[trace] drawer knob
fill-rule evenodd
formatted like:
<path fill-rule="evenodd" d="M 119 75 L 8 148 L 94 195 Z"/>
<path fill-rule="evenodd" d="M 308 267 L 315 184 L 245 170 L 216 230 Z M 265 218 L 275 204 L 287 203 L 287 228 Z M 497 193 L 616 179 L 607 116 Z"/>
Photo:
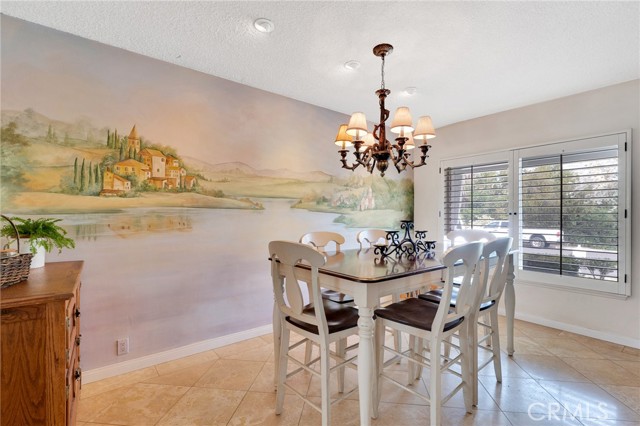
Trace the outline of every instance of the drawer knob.
<path fill-rule="evenodd" d="M 76 308 L 75 311 L 75 315 L 76 317 L 80 317 L 81 314 L 79 308 Z"/>
<path fill-rule="evenodd" d="M 74 377 L 76 380 L 80 380 L 81 379 L 81 375 L 82 373 L 81 368 L 77 368 L 74 373 Z"/>
<path fill-rule="evenodd" d="M 79 346 L 81 342 L 81 339 L 82 335 L 80 335 L 76 337 L 75 342 L 77 346 Z"/>

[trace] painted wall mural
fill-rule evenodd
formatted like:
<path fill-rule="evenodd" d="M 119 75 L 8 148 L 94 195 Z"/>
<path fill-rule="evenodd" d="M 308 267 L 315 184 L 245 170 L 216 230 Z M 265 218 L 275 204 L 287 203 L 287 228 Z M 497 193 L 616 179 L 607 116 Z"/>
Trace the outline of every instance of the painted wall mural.
<path fill-rule="evenodd" d="M 297 240 L 302 233 L 314 230 L 333 230 L 345 235 L 350 246 L 355 246 L 355 235 L 361 227 L 397 228 L 400 219 L 413 217 L 413 184 L 411 180 L 342 171 L 333 139 L 338 125 L 348 119 L 345 115 L 2 15 L 2 72 L 0 198 L 3 215 L 27 217 L 57 217 L 76 241 L 76 249 L 49 256 L 48 261 L 84 259 L 83 290 L 83 365 L 90 369 L 269 324 L 272 300 L 266 246 L 273 239 Z M 124 358 L 115 356 L 115 339 L 129 336 L 132 352 Z"/>

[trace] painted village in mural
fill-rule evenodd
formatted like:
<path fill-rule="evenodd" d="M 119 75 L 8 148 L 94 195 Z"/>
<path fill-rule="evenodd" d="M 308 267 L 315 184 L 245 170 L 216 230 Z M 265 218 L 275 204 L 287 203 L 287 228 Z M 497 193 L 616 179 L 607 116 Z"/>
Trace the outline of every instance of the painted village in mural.
<path fill-rule="evenodd" d="M 170 144 L 158 144 L 144 138 L 144 129 L 139 129 L 133 119 L 131 129 L 96 128 L 87 120 L 70 123 L 54 120 L 29 108 L 23 111 L 2 111 L 2 203 L 5 209 L 19 214 L 101 212 L 133 207 L 187 207 L 221 209 L 263 209 L 262 198 L 296 199 L 292 207 L 318 212 L 339 213 L 334 221 L 350 227 L 389 227 L 412 215 L 411 207 L 399 211 L 397 206 L 412 206 L 413 188 L 409 180 L 392 180 L 366 174 L 350 174 L 345 178 L 338 178 L 322 171 L 294 172 L 286 170 L 258 170 L 242 162 L 210 164 L 196 158 L 184 157 Z M 164 228 L 166 224 L 145 224 L 147 232 L 155 227 Z"/>

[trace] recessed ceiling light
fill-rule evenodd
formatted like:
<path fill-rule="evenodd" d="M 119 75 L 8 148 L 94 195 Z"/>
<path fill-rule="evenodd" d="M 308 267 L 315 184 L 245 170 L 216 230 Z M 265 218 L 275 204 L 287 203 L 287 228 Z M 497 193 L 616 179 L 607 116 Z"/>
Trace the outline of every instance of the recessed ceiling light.
<path fill-rule="evenodd" d="M 259 18 L 254 21 L 254 27 L 259 31 L 265 33 L 269 33 L 273 31 L 275 27 L 272 21 L 268 19 L 264 18 Z"/>
<path fill-rule="evenodd" d="M 411 96 L 417 93 L 417 87 L 407 87 L 404 89 L 404 93 L 409 96 Z"/>
<path fill-rule="evenodd" d="M 351 61 L 347 61 L 344 65 L 345 68 L 349 70 L 356 70 L 360 67 L 361 63 L 355 60 L 349 60 Z"/>

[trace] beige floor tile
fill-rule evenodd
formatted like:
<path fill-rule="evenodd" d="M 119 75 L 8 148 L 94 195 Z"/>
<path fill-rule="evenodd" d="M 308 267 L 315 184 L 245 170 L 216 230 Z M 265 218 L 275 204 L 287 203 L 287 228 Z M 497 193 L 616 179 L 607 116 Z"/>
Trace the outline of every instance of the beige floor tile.
<path fill-rule="evenodd" d="M 561 359 L 555 356 L 529 355 L 516 355 L 515 362 L 534 379 L 541 380 L 570 381 L 589 382 L 590 380 Z"/>
<path fill-rule="evenodd" d="M 347 399 L 335 404 L 331 405 L 331 425 L 336 426 L 356 426 L 360 425 L 359 405 L 357 401 Z M 321 425 L 321 414 L 312 407 L 305 403 L 299 425 L 310 426 Z M 320 398 L 310 398 L 315 404 L 320 405 Z"/>
<path fill-rule="evenodd" d="M 581 359 L 573 358 L 561 358 L 578 371 L 596 384 L 606 384 L 632 386 L 640 386 L 640 377 L 610 360 Z"/>
<path fill-rule="evenodd" d="M 274 341 L 273 334 L 274 333 L 270 333 L 263 335 L 259 336 L 261 339 L 265 341 L 265 343 L 270 344 L 272 345 Z"/>
<path fill-rule="evenodd" d="M 274 353 L 273 346 L 270 344 L 266 344 L 266 345 L 250 349 L 233 354 L 226 355 L 224 358 L 227 359 L 233 359 L 253 361 L 262 361 L 262 362 L 270 360 L 273 361 Z"/>
<path fill-rule="evenodd" d="M 214 360 L 183 368 L 179 370 L 142 381 L 144 383 L 165 384 L 179 386 L 194 386 L 195 384 L 216 361 Z"/>
<path fill-rule="evenodd" d="M 444 407 L 443 410 L 443 417 L 442 422 L 443 426 L 506 426 L 511 424 L 505 415 L 499 411 L 483 410 L 479 409 L 475 410 L 475 408 L 471 414 L 467 413 L 465 409 Z"/>
<path fill-rule="evenodd" d="M 537 343 L 533 339 L 529 337 L 514 337 L 514 353 L 517 354 L 543 355 L 547 355 L 549 356 L 553 354 Z M 501 342 L 501 351 L 506 354 L 507 348 L 506 341 L 506 337 L 500 336 Z"/>
<path fill-rule="evenodd" d="M 625 348 L 624 346 L 623 352 L 628 354 L 636 356 L 640 358 L 640 349 L 626 346 Z"/>
<path fill-rule="evenodd" d="M 562 330 L 557 329 L 544 326 L 532 323 L 525 322 L 521 322 L 518 328 L 522 333 L 529 337 L 559 337 Z"/>
<path fill-rule="evenodd" d="M 616 360 L 620 360 L 640 362 L 640 356 L 632 352 L 628 352 L 625 347 L 625 350 L 617 352 L 618 351 L 608 352 L 602 352 L 604 356 L 609 359 Z"/>
<path fill-rule="evenodd" d="M 593 338 L 591 337 L 569 332 L 565 331 L 560 332 L 560 337 L 567 337 L 580 342 L 581 343 L 598 352 L 602 351 L 606 351 L 621 352 L 624 348 L 624 346 L 615 343 Z"/>
<path fill-rule="evenodd" d="M 283 406 L 283 412 L 279 415 L 275 415 L 276 393 L 247 392 L 247 393 L 228 424 L 230 426 L 293 426 L 298 425 L 301 417 L 304 401 L 295 395 L 286 395 Z"/>
<path fill-rule="evenodd" d="M 271 362 L 266 362 L 248 391 L 255 392 L 275 393 L 274 372 L 275 364 Z M 308 390 L 311 379 L 311 374 L 305 371 L 298 373 L 287 380 L 287 383 L 303 395 L 306 395 Z M 290 372 L 296 369 L 296 365 L 289 365 L 288 370 Z M 294 392 L 286 388 L 285 393 L 292 394 Z"/>
<path fill-rule="evenodd" d="M 81 399 L 88 398 L 115 389 L 127 386 L 158 376 L 157 370 L 153 366 L 128 373 L 112 377 L 98 381 L 82 385 Z"/>
<path fill-rule="evenodd" d="M 372 426 L 412 426 L 422 424 L 428 424 L 429 412 L 429 407 L 425 405 L 398 404 L 381 402 L 378 408 L 378 415 L 377 419 L 372 419 Z"/>
<path fill-rule="evenodd" d="M 585 418 L 578 418 L 583 426 L 640 426 L 640 422 L 627 421 L 623 421 L 614 419 L 610 419 L 592 418 L 593 419 Z"/>
<path fill-rule="evenodd" d="M 222 347 L 218 348 L 214 350 L 217 355 L 221 358 L 227 358 L 232 356 L 236 356 L 245 352 L 253 350 L 260 348 L 272 348 L 272 345 L 270 345 L 261 338 L 259 337 L 246 340 Z"/>
<path fill-rule="evenodd" d="M 640 376 L 640 361 L 628 361 L 618 360 L 614 360 L 612 361 L 618 365 L 619 365 L 633 373 L 639 376 Z"/>
<path fill-rule="evenodd" d="M 501 369 L 503 377 L 526 378 L 530 378 L 529 374 L 517 363 L 518 356 L 521 354 L 519 353 L 511 357 L 504 352 L 501 352 Z M 493 362 L 478 372 L 480 376 L 486 376 L 495 377 L 495 372 Z M 488 354 L 484 353 L 484 351 L 479 351 L 479 364 L 481 365 L 489 359 Z"/>
<path fill-rule="evenodd" d="M 264 366 L 264 362 L 224 359 L 220 359 L 213 362 L 213 364 L 203 376 L 196 382 L 195 386 L 200 387 L 211 387 L 220 389 L 235 390 L 248 390 Z"/>
<path fill-rule="evenodd" d="M 157 424 L 159 426 L 183 426 L 187 425 L 192 426 L 222 426 L 226 425 L 241 402 L 245 394 L 245 391 L 238 391 L 208 388 L 191 388 L 161 419 Z"/>
<path fill-rule="evenodd" d="M 599 417 L 613 419 L 635 421 L 640 421 L 640 415 L 632 410 L 619 400 L 600 387 L 592 383 L 565 382 L 541 381 L 541 386 L 563 405 L 568 412 L 578 418 L 594 418 Z"/>
<path fill-rule="evenodd" d="M 486 410 L 495 411 L 501 410 L 480 382 L 478 385 L 478 403 L 476 409 L 486 411 Z M 460 378 L 450 374 L 443 375 L 442 386 L 442 395 L 448 395 L 460 382 Z M 464 409 L 465 407 L 463 390 L 460 390 L 448 401 L 443 405 L 446 407 L 452 407 Z"/>
<path fill-rule="evenodd" d="M 560 411 L 556 410 L 555 406 L 551 406 L 549 413 L 526 413 L 506 412 L 504 413 L 509 420 L 513 425 L 520 426 L 581 426 L 580 421 L 576 419 L 564 410 Z"/>
<path fill-rule="evenodd" d="M 527 413 L 529 412 L 546 414 L 548 404 L 558 403 L 539 383 L 532 379 L 507 378 L 503 378 L 502 383 L 496 383 L 493 378 L 481 376 L 480 381 L 489 394 L 496 402 L 502 411 L 517 412 Z"/>
<path fill-rule="evenodd" d="M 156 369 L 159 375 L 164 375 L 173 373 L 179 370 L 215 360 L 220 358 L 219 357 L 214 350 L 209 350 L 196 354 L 156 365 Z"/>
<path fill-rule="evenodd" d="M 634 387 L 611 385 L 599 385 L 606 391 L 622 402 L 627 406 L 640 414 L 640 387 Z"/>
<path fill-rule="evenodd" d="M 575 340 L 565 337 L 561 338 L 535 337 L 531 339 L 553 354 L 560 357 L 575 358 L 605 359 L 605 357 L 601 354 L 591 349 L 587 346 Z"/>
<path fill-rule="evenodd" d="M 190 388 L 187 387 L 139 383 L 135 385 L 95 397 L 98 399 L 103 398 L 108 400 L 108 405 L 89 421 L 120 425 L 139 426 L 155 425 L 158 421 Z"/>

